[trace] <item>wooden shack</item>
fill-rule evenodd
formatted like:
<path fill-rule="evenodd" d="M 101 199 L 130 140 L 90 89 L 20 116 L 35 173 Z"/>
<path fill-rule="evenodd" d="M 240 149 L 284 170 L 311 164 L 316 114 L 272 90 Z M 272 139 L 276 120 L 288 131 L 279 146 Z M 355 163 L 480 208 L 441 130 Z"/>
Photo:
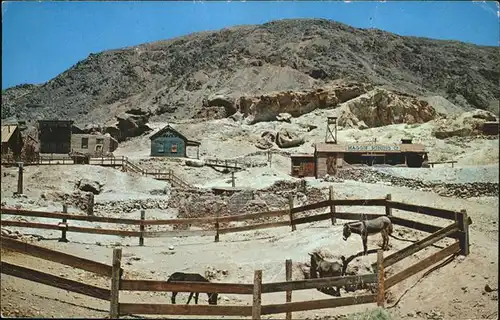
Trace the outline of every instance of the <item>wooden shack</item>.
<path fill-rule="evenodd" d="M 19 126 L 15 124 L 7 124 L 1 126 L 1 140 L 2 144 L 1 147 L 1 151 L 2 157 L 5 157 L 11 155 L 14 157 L 20 156 L 23 144 L 23 143 Z"/>
<path fill-rule="evenodd" d="M 40 153 L 67 154 L 71 151 L 71 139 L 73 120 L 38 120 L 38 136 L 40 144 Z"/>
<path fill-rule="evenodd" d="M 118 145 L 118 141 L 109 135 L 93 134 L 71 134 L 71 148 L 72 152 L 84 154 L 95 155 L 105 155 L 111 153 L 117 149 Z"/>
<path fill-rule="evenodd" d="M 187 138 L 182 134 L 169 125 L 168 125 L 163 128 L 150 137 L 151 143 L 151 156 L 162 157 L 187 157 L 187 147 L 197 147 L 197 158 L 199 158 L 199 147 L 201 143 L 196 141 L 191 140 Z"/>
<path fill-rule="evenodd" d="M 291 175 L 295 177 L 314 177 L 316 173 L 315 159 L 313 154 L 291 154 Z"/>

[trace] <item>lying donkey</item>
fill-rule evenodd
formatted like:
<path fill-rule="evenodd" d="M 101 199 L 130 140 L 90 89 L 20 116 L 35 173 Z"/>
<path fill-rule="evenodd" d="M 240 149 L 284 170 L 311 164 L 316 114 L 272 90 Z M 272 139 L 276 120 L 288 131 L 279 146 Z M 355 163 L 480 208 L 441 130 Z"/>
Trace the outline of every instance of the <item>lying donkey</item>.
<path fill-rule="evenodd" d="M 365 220 L 354 222 L 344 224 L 343 233 L 343 239 L 345 242 L 352 232 L 361 235 L 364 250 L 362 254 L 367 255 L 367 241 L 368 235 L 372 235 L 374 234 L 381 233 L 383 238 L 382 249 L 387 251 L 389 242 L 389 235 L 391 235 L 393 231 L 392 223 L 389 217 L 385 216 L 381 216 L 374 219 L 369 220 Z"/>
<path fill-rule="evenodd" d="M 199 274 L 191 273 L 175 272 L 168 278 L 167 282 L 185 281 L 194 282 L 208 282 L 210 281 Z M 218 293 L 207 293 L 208 297 L 208 301 L 210 305 L 217 305 Z M 195 304 L 198 304 L 199 293 L 190 292 L 188 300 L 186 304 L 188 304 L 193 296 L 194 295 L 195 300 Z M 175 298 L 178 292 L 172 292 L 172 296 L 171 298 L 172 304 L 175 304 Z"/>
<path fill-rule="evenodd" d="M 325 261 L 321 255 L 317 252 L 309 253 L 311 257 L 311 278 L 316 278 L 319 273 L 319 278 L 330 277 L 338 277 L 343 275 L 345 261 L 346 261 L 344 256 L 341 257 L 342 263 Z M 328 288 L 318 288 L 318 290 L 329 295 L 329 291 L 332 291 L 334 296 L 340 296 L 340 287 L 336 286 L 336 291 Z"/>

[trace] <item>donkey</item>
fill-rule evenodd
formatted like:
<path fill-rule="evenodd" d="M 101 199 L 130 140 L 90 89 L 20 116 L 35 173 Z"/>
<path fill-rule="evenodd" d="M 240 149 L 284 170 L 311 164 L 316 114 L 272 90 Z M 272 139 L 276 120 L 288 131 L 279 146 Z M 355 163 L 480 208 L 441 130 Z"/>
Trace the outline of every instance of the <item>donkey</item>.
<path fill-rule="evenodd" d="M 185 281 L 196 282 L 210 282 L 207 279 L 199 274 L 191 273 L 175 272 L 168 278 L 167 282 Z M 208 297 L 208 301 L 210 305 L 217 305 L 218 293 L 207 293 Z M 194 294 L 195 304 L 198 304 L 198 299 L 199 293 L 190 292 L 188 300 L 186 304 L 188 305 Z M 172 304 L 175 304 L 175 298 L 178 292 L 172 292 L 172 296 L 171 298 Z"/>
<path fill-rule="evenodd" d="M 354 222 L 344 224 L 343 233 L 343 239 L 345 242 L 352 232 L 361 235 L 363 246 L 363 254 L 366 255 L 367 253 L 367 241 L 368 235 L 372 235 L 374 234 L 381 233 L 383 238 L 382 249 L 387 251 L 389 243 L 389 235 L 391 235 L 393 231 L 393 226 L 391 221 L 389 217 L 385 216 L 381 216 L 374 219 L 369 220 L 365 220 Z"/>
<path fill-rule="evenodd" d="M 326 261 L 317 252 L 309 253 L 311 257 L 311 278 L 316 278 L 318 273 L 320 278 L 329 277 L 335 277 L 342 276 L 344 271 L 345 257 L 343 256 L 341 257 L 342 263 Z M 340 296 L 340 287 L 336 285 L 336 291 L 332 290 L 335 296 Z M 325 288 L 317 289 L 322 292 L 327 293 Z"/>

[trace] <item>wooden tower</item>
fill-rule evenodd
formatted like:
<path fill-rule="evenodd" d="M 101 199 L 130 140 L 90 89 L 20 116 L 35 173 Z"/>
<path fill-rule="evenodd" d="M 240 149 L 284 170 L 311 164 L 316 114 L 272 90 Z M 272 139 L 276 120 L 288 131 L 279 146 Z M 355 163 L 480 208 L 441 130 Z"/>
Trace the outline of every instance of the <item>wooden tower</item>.
<path fill-rule="evenodd" d="M 337 117 L 327 117 L 327 126 L 325 139 L 325 143 L 328 143 L 337 144 Z"/>

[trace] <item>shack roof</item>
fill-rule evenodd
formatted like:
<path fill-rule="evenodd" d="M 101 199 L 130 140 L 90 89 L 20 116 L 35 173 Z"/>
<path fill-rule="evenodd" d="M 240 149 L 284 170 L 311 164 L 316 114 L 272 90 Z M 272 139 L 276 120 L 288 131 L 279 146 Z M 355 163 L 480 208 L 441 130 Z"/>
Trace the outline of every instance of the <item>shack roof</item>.
<path fill-rule="evenodd" d="M 315 145 L 315 152 L 336 153 L 392 153 L 411 152 L 426 153 L 424 145 L 415 143 L 409 144 L 375 144 L 371 143 L 353 144 L 337 144 L 319 143 Z"/>
<path fill-rule="evenodd" d="M 4 143 L 8 142 L 11 138 L 18 126 L 16 125 L 10 124 L 6 124 L 8 125 L 2 125 L 1 128 L 1 142 Z"/>
<path fill-rule="evenodd" d="M 290 157 L 293 158 L 314 158 L 314 154 L 291 154 Z"/>
<path fill-rule="evenodd" d="M 158 137 L 164 133 L 168 131 L 170 131 L 174 133 L 181 138 L 186 141 L 186 145 L 189 146 L 197 146 L 201 145 L 201 143 L 197 141 L 191 140 L 189 139 L 178 131 L 173 128 L 172 126 L 168 125 L 167 125 L 154 134 L 150 137 L 150 140 L 153 140 Z"/>

